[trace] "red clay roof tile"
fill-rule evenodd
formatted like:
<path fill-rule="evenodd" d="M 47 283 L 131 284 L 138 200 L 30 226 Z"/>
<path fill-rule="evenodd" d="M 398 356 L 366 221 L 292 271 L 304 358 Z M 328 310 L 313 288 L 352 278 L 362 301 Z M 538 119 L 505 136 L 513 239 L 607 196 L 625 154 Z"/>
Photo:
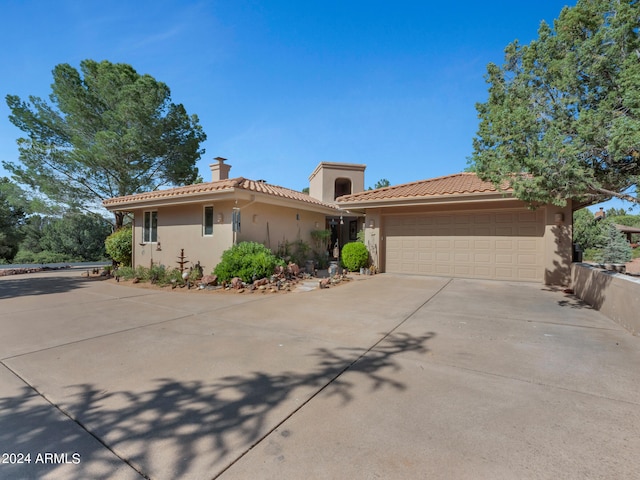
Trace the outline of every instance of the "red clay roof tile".
<path fill-rule="evenodd" d="M 392 200 L 439 196 L 485 193 L 500 192 L 492 183 L 483 181 L 474 173 L 461 173 L 408 183 L 342 196 L 337 199 L 339 203 L 380 200 Z M 506 184 L 501 191 L 512 191 Z"/>
<path fill-rule="evenodd" d="M 241 177 L 179 187 L 163 190 L 159 190 L 132 195 L 117 197 L 104 200 L 102 204 L 106 207 L 114 207 L 118 205 L 130 205 L 138 202 L 157 199 L 172 199 L 217 192 L 230 191 L 237 189 L 251 191 L 282 198 L 290 199 L 325 207 L 332 208 L 337 207 L 320 201 L 306 194 L 282 187 L 269 184 L 265 182 L 252 180 Z"/>

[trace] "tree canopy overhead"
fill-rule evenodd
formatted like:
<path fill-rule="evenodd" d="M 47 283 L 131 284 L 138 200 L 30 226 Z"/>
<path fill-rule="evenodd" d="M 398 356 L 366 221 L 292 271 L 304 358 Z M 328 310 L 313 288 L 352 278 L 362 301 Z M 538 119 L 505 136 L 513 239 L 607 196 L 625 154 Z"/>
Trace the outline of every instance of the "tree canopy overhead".
<path fill-rule="evenodd" d="M 489 64 L 486 78 L 489 85 L 489 99 L 477 105 L 480 123 L 470 164 L 480 177 L 497 185 L 509 184 L 517 197 L 532 204 L 549 203 L 564 205 L 569 197 L 593 202 L 615 197 L 638 203 L 639 199 L 625 192 L 640 183 L 640 0 L 578 0 L 576 7 L 565 7 L 552 27 L 543 22 L 538 30 L 538 38 L 525 46 L 515 41 L 506 48 L 504 66 Z"/>
<path fill-rule="evenodd" d="M 7 95 L 6 100 L 11 112 L 10 121 L 28 135 L 18 140 L 20 163 L 2 163 L 21 182 L 40 191 L 53 200 L 71 205 L 89 206 L 108 198 L 153 190 L 166 185 L 172 186 L 193 183 L 197 177 L 196 162 L 204 152 L 199 146 L 206 138 L 196 115 L 188 115 L 183 105 L 172 103 L 168 86 L 148 75 L 140 75 L 130 65 L 86 60 L 80 63 L 80 72 L 66 63 L 54 67 L 50 104 L 32 95 L 27 102 L 14 95 Z M 122 226 L 122 216 L 116 214 L 116 227 Z"/>

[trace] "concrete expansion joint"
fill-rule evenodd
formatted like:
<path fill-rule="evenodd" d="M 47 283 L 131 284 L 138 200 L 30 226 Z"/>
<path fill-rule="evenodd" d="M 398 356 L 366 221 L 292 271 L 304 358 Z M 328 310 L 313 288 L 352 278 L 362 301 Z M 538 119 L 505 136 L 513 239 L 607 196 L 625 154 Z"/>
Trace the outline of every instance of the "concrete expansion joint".
<path fill-rule="evenodd" d="M 61 414 L 63 415 L 74 423 L 85 432 L 96 440 L 100 444 L 109 451 L 116 457 L 126 464 L 142 477 L 147 480 L 150 480 L 150 478 L 133 465 L 129 460 L 121 456 L 99 437 L 86 428 L 82 423 L 75 418 L 68 412 L 52 401 L 45 395 L 14 370 L 2 361 L 1 364 L 6 368 L 26 386 L 30 389 L 39 397 Z"/>
<path fill-rule="evenodd" d="M 325 390 L 341 377 L 344 373 L 348 372 L 352 367 L 369 354 L 399 328 L 447 287 L 454 279 L 450 279 L 417 308 L 407 315 L 397 324 L 372 345 L 330 379 L 327 383 L 322 386 L 289 414 L 268 431 L 254 443 L 231 462 L 214 477 L 214 480 L 218 478 L 241 459 L 278 429 L 286 422 L 294 416 Z"/>

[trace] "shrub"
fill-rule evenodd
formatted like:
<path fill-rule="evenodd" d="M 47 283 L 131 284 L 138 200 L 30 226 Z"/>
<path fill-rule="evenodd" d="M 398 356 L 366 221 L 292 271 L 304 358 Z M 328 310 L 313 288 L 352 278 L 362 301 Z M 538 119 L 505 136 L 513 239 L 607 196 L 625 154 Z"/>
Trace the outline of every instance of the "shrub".
<path fill-rule="evenodd" d="M 601 254 L 597 260 L 602 263 L 625 263 L 630 261 L 632 257 L 632 249 L 624 234 L 618 231 L 614 225 L 610 224 L 606 229 L 604 234 L 601 238 L 602 244 Z"/>
<path fill-rule="evenodd" d="M 42 251 L 35 253 L 28 250 L 20 250 L 13 259 L 13 263 L 20 264 L 38 264 L 61 263 L 80 261 L 81 259 L 74 258 L 67 254 L 58 253 L 49 251 Z"/>
<path fill-rule="evenodd" d="M 129 225 L 128 227 L 124 227 L 114 232 L 106 238 L 105 243 L 106 252 L 114 261 L 124 266 L 131 266 L 132 250 L 132 229 Z"/>
<path fill-rule="evenodd" d="M 283 260 L 285 263 L 292 262 L 300 266 L 304 265 L 305 261 L 310 258 L 311 246 L 307 243 L 300 239 L 292 242 L 285 240 L 278 245 L 277 257 Z"/>
<path fill-rule="evenodd" d="M 221 260 L 215 268 L 213 273 L 217 276 L 219 281 L 228 281 L 234 277 L 239 277 L 245 282 L 249 282 L 255 279 L 263 278 L 272 274 L 276 266 L 285 264 L 281 260 L 277 259 L 275 255 L 267 248 L 262 244 L 254 242 L 242 242 L 223 252 Z"/>
<path fill-rule="evenodd" d="M 341 257 L 343 267 L 351 271 L 356 271 L 369 265 L 369 253 L 365 245 L 360 242 L 350 242 L 343 246 Z"/>

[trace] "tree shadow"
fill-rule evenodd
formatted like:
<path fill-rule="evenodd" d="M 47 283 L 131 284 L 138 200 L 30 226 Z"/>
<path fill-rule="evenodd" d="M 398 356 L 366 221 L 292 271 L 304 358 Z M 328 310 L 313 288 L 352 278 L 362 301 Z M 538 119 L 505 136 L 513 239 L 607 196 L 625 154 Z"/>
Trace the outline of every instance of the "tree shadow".
<path fill-rule="evenodd" d="M 96 385 L 84 384 L 67 387 L 78 390 L 60 408 L 142 474 L 152 478 L 187 478 L 205 474 L 210 478 L 218 475 L 311 399 L 321 393 L 330 397 L 337 396 L 342 406 L 354 400 L 356 385 L 369 384 L 370 394 L 388 388 L 401 392 L 409 387 L 392 377 L 402 368 L 396 356 L 409 352 L 422 354 L 429 351 L 424 344 L 436 334 L 429 332 L 422 335 L 392 334 L 372 350 L 345 348 L 333 350 L 321 348 L 310 354 L 318 360 L 314 368 L 303 371 L 292 370 L 275 373 L 259 371 L 224 377 L 211 383 L 163 378 L 157 379 L 154 389 L 142 392 L 128 391 L 106 392 Z M 53 433 L 19 428 L 0 432 L 0 444 L 10 445 L 17 450 L 28 448 L 33 437 Z M 33 412 L 20 398 L 0 399 L 0 417 L 24 414 L 36 421 L 39 413 L 35 408 Z M 72 450 L 77 438 L 61 438 L 55 448 Z M 50 427 L 44 422 L 37 422 L 44 430 Z M 26 387 L 24 395 L 33 393 Z"/>
<path fill-rule="evenodd" d="M 77 276 L 72 277 L 68 276 L 57 275 L 53 272 L 47 275 L 35 277 L 27 276 L 0 277 L 0 299 L 12 298 L 23 296 L 33 296 L 62 293 L 81 288 L 88 282 L 99 281 L 107 279 L 107 277 L 81 277 L 79 271 Z"/>

